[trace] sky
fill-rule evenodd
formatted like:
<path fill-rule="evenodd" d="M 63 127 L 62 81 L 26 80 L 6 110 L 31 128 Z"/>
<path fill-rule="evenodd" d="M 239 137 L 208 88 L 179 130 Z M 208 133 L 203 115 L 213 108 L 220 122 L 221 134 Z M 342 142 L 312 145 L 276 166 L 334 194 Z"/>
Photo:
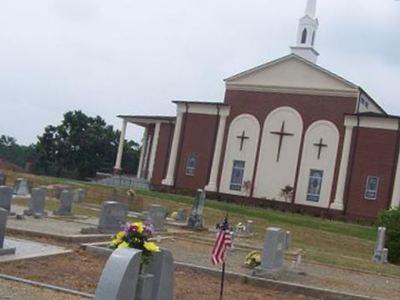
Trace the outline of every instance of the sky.
<path fill-rule="evenodd" d="M 115 116 L 122 114 L 174 115 L 176 107 L 171 100 L 223 101 L 225 89 L 223 79 L 250 68 L 288 54 L 296 39 L 298 21 L 304 14 L 306 0 L 152 0 L 146 1 L 118 0 L 0 0 L 0 133 L 14 137 L 22 144 L 34 143 L 47 125 L 59 125 L 64 113 L 70 110 L 80 110 L 92 116 L 99 115 L 119 129 L 122 121 Z M 319 0 L 317 10 L 320 25 L 315 46 L 320 53 L 318 64 L 361 86 L 391 114 L 400 114 L 400 0 Z M 127 137 L 138 140 L 143 132 L 138 126 L 129 125 Z"/>

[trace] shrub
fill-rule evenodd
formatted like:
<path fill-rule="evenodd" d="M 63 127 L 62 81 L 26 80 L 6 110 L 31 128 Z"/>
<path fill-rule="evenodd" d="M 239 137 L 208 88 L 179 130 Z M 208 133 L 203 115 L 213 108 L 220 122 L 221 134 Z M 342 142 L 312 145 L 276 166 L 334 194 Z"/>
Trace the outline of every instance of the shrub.
<path fill-rule="evenodd" d="M 398 264 L 400 263 L 400 207 L 395 208 L 387 210 L 379 214 L 377 225 L 380 226 L 386 227 L 386 246 L 388 249 L 388 258 L 389 262 L 393 263 Z"/>

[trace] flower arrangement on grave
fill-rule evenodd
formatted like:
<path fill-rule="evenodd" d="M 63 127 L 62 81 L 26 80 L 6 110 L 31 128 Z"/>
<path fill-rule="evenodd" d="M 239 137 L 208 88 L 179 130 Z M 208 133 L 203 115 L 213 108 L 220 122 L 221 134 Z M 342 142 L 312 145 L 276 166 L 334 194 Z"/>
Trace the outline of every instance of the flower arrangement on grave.
<path fill-rule="evenodd" d="M 261 252 L 259 251 L 252 251 L 246 255 L 245 262 L 245 266 L 252 269 L 260 265 L 261 265 Z"/>
<path fill-rule="evenodd" d="M 121 248 L 132 248 L 137 249 L 142 251 L 142 265 L 145 265 L 149 263 L 153 254 L 160 251 L 159 247 L 156 243 L 149 241 L 154 231 L 154 226 L 150 223 L 136 222 L 134 223 L 128 223 L 123 227 L 123 231 L 121 231 L 114 236 L 110 246 L 114 249 Z"/>

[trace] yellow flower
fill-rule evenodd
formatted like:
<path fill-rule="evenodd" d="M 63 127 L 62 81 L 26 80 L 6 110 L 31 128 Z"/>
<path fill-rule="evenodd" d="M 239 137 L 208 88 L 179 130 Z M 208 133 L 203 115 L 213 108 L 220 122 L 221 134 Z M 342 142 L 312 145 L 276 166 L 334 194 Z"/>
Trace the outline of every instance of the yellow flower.
<path fill-rule="evenodd" d="M 120 231 L 116 236 L 115 238 L 119 240 L 122 240 L 125 235 L 125 232 L 124 231 Z"/>
<path fill-rule="evenodd" d="M 155 243 L 151 242 L 145 242 L 144 245 L 145 249 L 151 252 L 159 252 L 160 250 L 159 248 Z"/>
<path fill-rule="evenodd" d="M 129 248 L 129 243 L 125 242 L 123 242 L 117 246 L 119 247 L 117 248 Z"/>
<path fill-rule="evenodd" d="M 116 247 L 122 243 L 123 241 L 123 237 L 125 236 L 125 232 L 123 231 L 122 231 L 118 233 L 111 242 L 111 245 L 115 247 Z"/>
<path fill-rule="evenodd" d="M 141 233 L 139 234 L 143 233 L 144 229 L 144 224 L 141 222 L 134 222 L 136 223 L 132 223 L 132 225 L 137 227 L 138 229 L 138 233 Z"/>

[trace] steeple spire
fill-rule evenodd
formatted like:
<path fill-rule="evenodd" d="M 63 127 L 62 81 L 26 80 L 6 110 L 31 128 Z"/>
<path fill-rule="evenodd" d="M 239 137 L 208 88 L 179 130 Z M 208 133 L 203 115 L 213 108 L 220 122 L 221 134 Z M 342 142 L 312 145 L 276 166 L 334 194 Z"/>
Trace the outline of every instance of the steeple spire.
<path fill-rule="evenodd" d="M 304 17 L 301 18 L 299 22 L 297 41 L 296 46 L 291 47 L 292 53 L 300 56 L 316 64 L 319 53 L 314 49 L 314 45 L 316 37 L 318 26 L 318 20 L 316 17 L 316 8 L 317 0 L 307 0 L 307 4 Z"/>

